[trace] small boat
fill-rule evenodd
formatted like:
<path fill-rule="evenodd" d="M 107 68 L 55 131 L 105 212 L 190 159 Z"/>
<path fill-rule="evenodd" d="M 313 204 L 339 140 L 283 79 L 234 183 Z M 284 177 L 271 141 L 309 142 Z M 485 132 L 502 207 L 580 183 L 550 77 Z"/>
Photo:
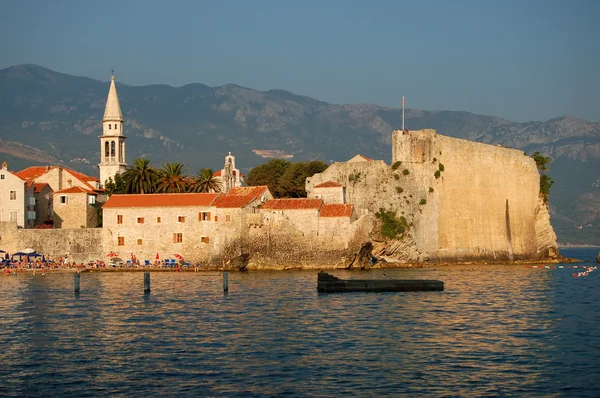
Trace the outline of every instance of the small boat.
<path fill-rule="evenodd" d="M 420 291 L 444 291 L 444 282 L 436 280 L 417 280 L 409 279 L 405 280 L 391 279 L 376 279 L 366 280 L 354 279 L 344 280 L 336 277 L 325 272 L 319 272 L 318 276 L 317 285 L 318 292 L 330 293 L 339 292 L 397 292 Z"/>

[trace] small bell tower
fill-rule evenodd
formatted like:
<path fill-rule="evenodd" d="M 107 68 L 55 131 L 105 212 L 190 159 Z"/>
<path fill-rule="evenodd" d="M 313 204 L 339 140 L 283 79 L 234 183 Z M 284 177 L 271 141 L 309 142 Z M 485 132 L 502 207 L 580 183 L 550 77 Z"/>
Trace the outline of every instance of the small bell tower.
<path fill-rule="evenodd" d="M 99 167 L 100 171 L 100 183 L 104 185 L 110 176 L 113 180 L 116 173 L 124 174 L 127 166 L 125 155 L 125 143 L 126 137 L 123 131 L 123 120 L 115 83 L 114 70 L 111 79 L 107 101 L 104 116 L 102 122 L 103 132 L 100 137 L 101 151 Z"/>

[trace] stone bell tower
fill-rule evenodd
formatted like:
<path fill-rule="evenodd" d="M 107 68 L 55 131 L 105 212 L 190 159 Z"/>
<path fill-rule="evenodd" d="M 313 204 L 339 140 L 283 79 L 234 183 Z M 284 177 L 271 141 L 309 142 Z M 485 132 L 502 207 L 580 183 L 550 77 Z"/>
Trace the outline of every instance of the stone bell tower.
<path fill-rule="evenodd" d="M 123 120 L 115 83 L 114 73 L 111 77 L 110 86 L 104 116 L 102 122 L 103 128 L 103 132 L 100 137 L 101 151 L 101 160 L 99 164 L 100 176 L 100 183 L 104 185 L 110 176 L 114 181 L 114 177 L 117 172 L 123 174 L 127 167 L 125 155 L 125 141 L 127 137 L 123 133 Z"/>

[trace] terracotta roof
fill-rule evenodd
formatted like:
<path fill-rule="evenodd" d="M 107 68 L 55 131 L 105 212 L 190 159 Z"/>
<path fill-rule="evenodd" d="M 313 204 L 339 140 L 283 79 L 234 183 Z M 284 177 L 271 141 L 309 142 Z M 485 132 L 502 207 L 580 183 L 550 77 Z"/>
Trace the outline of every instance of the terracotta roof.
<path fill-rule="evenodd" d="M 50 185 L 47 183 L 34 183 L 34 192 L 37 193 L 41 192 L 41 190 L 45 187 Z"/>
<path fill-rule="evenodd" d="M 320 217 L 351 217 L 353 209 L 353 204 L 322 204 L 320 211 Z"/>
<path fill-rule="evenodd" d="M 231 189 L 227 196 L 241 196 L 252 195 L 258 197 L 262 195 L 268 188 L 268 186 L 249 186 L 245 187 L 235 187 Z"/>
<path fill-rule="evenodd" d="M 89 190 L 76 186 L 74 187 L 73 187 L 65 189 L 55 192 L 56 194 L 63 193 L 80 193 L 95 194 L 97 193 L 92 190 Z"/>
<path fill-rule="evenodd" d="M 141 207 L 176 207 L 199 206 L 210 206 L 215 199 L 220 194 L 214 193 L 173 193 L 169 194 L 133 194 L 129 195 L 117 194 L 111 196 L 104 205 L 103 208 Z"/>
<path fill-rule="evenodd" d="M 214 178 L 215 177 L 220 177 L 222 172 L 222 170 L 219 170 L 213 173 Z"/>
<path fill-rule="evenodd" d="M 313 187 L 316 188 L 322 188 L 339 187 L 343 187 L 343 185 L 333 181 L 327 181 Z"/>
<path fill-rule="evenodd" d="M 296 199 L 273 199 L 266 202 L 262 205 L 262 209 L 273 210 L 289 210 L 312 209 L 319 209 L 323 203 L 321 199 L 309 199 L 300 198 Z"/>
<path fill-rule="evenodd" d="M 61 168 L 66 171 L 85 184 L 90 188 L 88 189 L 95 189 L 87 183 L 90 181 L 99 181 L 99 179 L 95 177 L 88 176 L 82 173 L 77 172 L 68 168 L 61 166 L 33 166 L 17 172 L 13 174 L 17 175 L 20 178 L 24 180 L 34 180 L 39 177 L 51 170 L 57 168 Z"/>
<path fill-rule="evenodd" d="M 214 201 L 213 205 L 219 208 L 241 208 L 247 205 L 254 200 L 258 198 L 258 197 L 254 195 L 236 196 L 221 195 Z"/>

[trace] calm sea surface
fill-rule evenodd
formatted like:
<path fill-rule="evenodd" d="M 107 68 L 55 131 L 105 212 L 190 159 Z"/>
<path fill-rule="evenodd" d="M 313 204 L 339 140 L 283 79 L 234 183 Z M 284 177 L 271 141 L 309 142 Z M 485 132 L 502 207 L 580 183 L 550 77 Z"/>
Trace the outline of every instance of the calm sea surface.
<path fill-rule="evenodd" d="M 317 294 L 315 272 L 229 273 L 229 294 L 222 292 L 222 277 L 217 273 L 152 273 L 152 294 L 143 295 L 143 273 L 81 274 L 81 295 L 73 295 L 73 274 L 0 277 L 0 396 L 278 396 L 335 396 L 346 394 L 357 396 L 546 396 L 600 397 L 600 269 L 584 277 L 573 277 L 574 269 L 534 269 L 521 266 L 458 266 L 408 270 L 338 271 L 333 274 L 346 278 L 424 278 L 445 280 L 445 292 Z M 582 258 L 592 265 L 598 249 L 565 249 L 564 255 Z"/>

